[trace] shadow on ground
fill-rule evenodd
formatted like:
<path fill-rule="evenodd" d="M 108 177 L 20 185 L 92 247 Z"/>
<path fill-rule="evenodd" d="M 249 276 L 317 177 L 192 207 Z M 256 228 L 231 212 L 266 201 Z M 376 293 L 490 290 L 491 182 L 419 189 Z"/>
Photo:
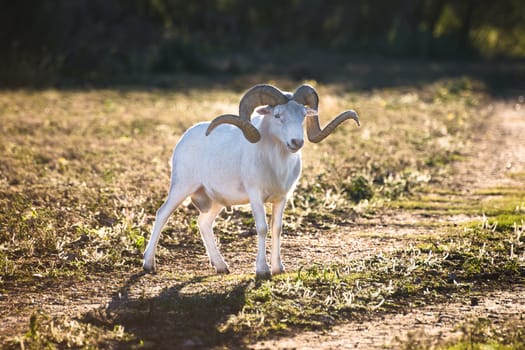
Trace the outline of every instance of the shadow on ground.
<path fill-rule="evenodd" d="M 176 283 L 166 288 L 156 295 L 150 297 L 130 295 L 131 289 L 136 294 L 137 290 L 146 289 L 148 275 L 142 272 L 131 276 L 114 296 L 107 307 L 92 311 L 85 315 L 83 321 L 89 323 L 105 327 L 111 330 L 118 326 L 123 326 L 127 333 L 131 334 L 136 338 L 126 343 L 119 343 L 118 347 L 128 348 L 139 344 L 148 348 L 204 348 L 227 344 L 236 348 L 243 348 L 242 339 L 237 335 L 234 340 L 228 332 L 221 332 L 219 327 L 229 316 L 239 313 L 245 304 L 245 290 L 255 282 L 251 280 L 236 281 L 226 285 L 214 286 L 209 283 L 210 276 L 200 276 Z"/>

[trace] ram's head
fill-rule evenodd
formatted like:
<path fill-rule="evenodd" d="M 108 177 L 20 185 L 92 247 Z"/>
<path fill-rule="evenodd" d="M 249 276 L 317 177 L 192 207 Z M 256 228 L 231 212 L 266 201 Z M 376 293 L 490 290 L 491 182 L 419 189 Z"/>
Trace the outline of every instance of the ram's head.
<path fill-rule="evenodd" d="M 327 126 L 323 129 L 320 128 L 318 111 L 319 103 L 319 98 L 315 89 L 309 85 L 302 85 L 293 93 L 284 92 L 271 85 L 262 84 L 254 86 L 245 93 L 240 102 L 239 109 L 239 115 L 227 114 L 219 116 L 211 122 L 205 134 L 208 135 L 219 125 L 224 124 L 231 124 L 237 126 L 242 131 L 244 136 L 249 142 L 256 143 L 261 139 L 261 135 L 259 131 L 251 122 L 251 115 L 256 107 L 261 106 L 267 106 L 271 108 L 281 105 L 289 104 L 292 101 L 305 107 L 302 117 L 306 119 L 306 124 L 307 136 L 310 142 L 318 143 L 327 137 L 330 133 L 334 131 L 339 124 L 348 119 L 354 119 L 359 126 L 359 121 L 357 113 L 352 110 L 345 111 L 329 122 Z M 261 114 L 265 114 L 266 110 L 262 109 L 257 111 Z"/>

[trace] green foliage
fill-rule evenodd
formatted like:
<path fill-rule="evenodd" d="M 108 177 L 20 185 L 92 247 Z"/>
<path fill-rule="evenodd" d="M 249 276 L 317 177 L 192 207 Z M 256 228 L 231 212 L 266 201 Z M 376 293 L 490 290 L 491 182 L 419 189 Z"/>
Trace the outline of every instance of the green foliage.
<path fill-rule="evenodd" d="M 351 180 L 350 184 L 343 186 L 348 195 L 353 201 L 357 203 L 363 200 L 371 200 L 374 194 L 372 187 L 364 176 L 361 175 Z"/>
<path fill-rule="evenodd" d="M 156 59 L 151 68 L 153 73 L 164 73 L 186 71 L 184 72 L 203 73 L 207 73 L 210 69 L 205 59 L 205 48 L 196 46 L 195 44 L 181 42 L 176 40 L 172 40 L 165 43 L 161 48 L 157 58 Z"/>
<path fill-rule="evenodd" d="M 391 174 L 385 178 L 382 178 L 379 183 L 380 184 L 379 191 L 382 196 L 390 200 L 396 200 L 405 197 L 410 197 L 417 188 L 422 186 L 430 180 L 430 175 L 408 169 L 400 174 L 393 175 Z"/>
<path fill-rule="evenodd" d="M 332 1 L 328 2 L 294 1 L 279 2 L 271 1 L 248 3 L 238 0 L 225 1 L 219 0 L 198 3 L 176 0 L 95 2 L 87 0 L 42 2 L 36 5 L 26 0 L 3 6 L 0 12 L 0 31 L 3 35 L 0 62 L 4 68 L 0 72 L 3 84 L 36 84 L 49 83 L 61 78 L 112 81 L 116 75 L 124 79 L 130 75 L 187 71 L 199 73 L 242 71 L 246 65 L 235 54 L 243 54 L 242 60 L 251 60 L 258 69 L 261 64 L 248 52 L 275 51 L 278 57 L 295 50 L 301 54 L 305 47 L 356 53 L 369 53 L 410 57 L 444 57 L 525 58 L 525 23 L 523 2 L 515 0 L 504 0 L 497 3 L 488 0 L 455 2 L 451 0 L 399 1 Z"/>

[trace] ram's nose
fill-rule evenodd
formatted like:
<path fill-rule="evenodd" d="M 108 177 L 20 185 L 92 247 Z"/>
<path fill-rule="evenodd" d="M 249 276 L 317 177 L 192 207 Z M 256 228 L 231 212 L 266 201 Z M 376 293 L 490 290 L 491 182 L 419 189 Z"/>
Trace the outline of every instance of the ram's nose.
<path fill-rule="evenodd" d="M 304 144 L 304 140 L 302 139 L 295 139 L 295 138 L 291 140 L 291 144 L 294 148 L 298 149 L 302 147 Z"/>
<path fill-rule="evenodd" d="M 292 138 L 288 144 L 288 147 L 294 152 L 299 150 L 299 149 L 303 147 L 304 143 L 304 141 L 305 140 L 301 139 L 294 138 L 293 140 Z"/>

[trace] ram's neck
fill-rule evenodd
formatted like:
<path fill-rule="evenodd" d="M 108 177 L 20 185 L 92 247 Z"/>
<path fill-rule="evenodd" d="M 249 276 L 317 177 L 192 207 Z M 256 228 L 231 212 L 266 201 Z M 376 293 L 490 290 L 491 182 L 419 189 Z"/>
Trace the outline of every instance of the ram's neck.
<path fill-rule="evenodd" d="M 301 168 L 301 158 L 299 152 L 293 154 L 277 144 L 261 139 L 254 148 L 254 154 L 252 154 L 251 165 L 253 168 L 253 179 L 258 183 L 265 200 L 271 201 L 284 198 L 292 191 L 300 174 Z"/>
<path fill-rule="evenodd" d="M 270 201 L 284 198 L 292 191 L 301 171 L 301 156 L 300 152 L 292 153 L 274 136 L 269 133 L 262 117 L 253 117 L 253 123 L 259 130 L 261 134 L 261 140 L 253 144 L 247 144 L 247 148 L 243 151 L 243 161 L 247 184 L 250 184 L 260 189 L 262 194 L 265 199 Z"/>

